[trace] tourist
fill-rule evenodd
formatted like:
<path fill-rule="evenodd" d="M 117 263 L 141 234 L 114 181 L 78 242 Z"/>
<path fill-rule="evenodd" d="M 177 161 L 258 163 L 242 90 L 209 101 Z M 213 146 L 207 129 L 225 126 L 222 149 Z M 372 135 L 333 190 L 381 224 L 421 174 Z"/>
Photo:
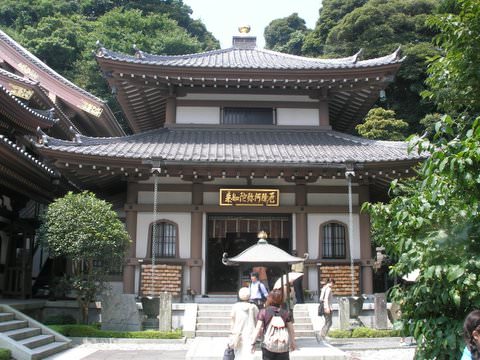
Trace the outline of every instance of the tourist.
<path fill-rule="evenodd" d="M 264 284 L 259 281 L 259 277 L 258 273 L 254 272 L 250 273 L 251 282 L 249 286 L 250 302 L 256 304 L 260 310 L 263 306 L 267 297 L 268 293 L 268 292 Z"/>
<path fill-rule="evenodd" d="M 333 309 L 332 305 L 333 301 L 333 293 L 332 288 L 336 281 L 332 278 L 330 276 L 327 280 L 326 285 L 322 288 L 320 296 L 320 300 L 323 300 L 324 308 L 324 315 L 325 323 L 321 330 L 320 336 L 321 340 L 325 340 L 325 339 L 332 324 Z"/>
<path fill-rule="evenodd" d="M 250 296 L 250 292 L 247 287 L 243 287 L 238 291 L 239 300 L 241 300 L 233 305 L 231 313 L 231 330 L 230 345 L 234 350 L 236 360 L 253 360 L 253 355 L 251 352 L 250 341 L 251 335 L 254 331 L 256 324 L 256 320 L 258 313 L 257 305 L 249 303 Z"/>
<path fill-rule="evenodd" d="M 299 277 L 293 281 L 293 284 L 295 295 L 296 304 L 302 304 L 306 301 L 304 300 L 303 283 L 303 277 Z M 304 269 L 304 261 L 297 263 L 291 265 L 291 268 L 292 272 L 298 273 L 302 273 L 303 275 Z M 294 251 L 292 255 L 297 256 L 296 251 Z"/>
<path fill-rule="evenodd" d="M 262 351 L 262 360 L 289 360 L 289 351 L 292 351 L 296 349 L 295 335 L 293 327 L 293 320 L 289 311 L 282 308 L 284 300 L 283 297 L 283 292 L 279 289 L 273 289 L 268 295 L 265 306 L 258 314 L 256 327 L 252 337 L 251 346 L 251 352 L 253 353 L 256 348 L 256 340 L 259 336 L 263 336 Z M 266 331 L 272 319 L 277 315 L 281 317 L 288 333 L 288 350 L 284 352 L 274 352 L 270 351 L 265 348 L 265 342 L 269 340 L 266 337 Z"/>
<path fill-rule="evenodd" d="M 474 310 L 468 314 L 464 322 L 464 326 L 463 330 L 464 334 L 464 338 L 466 345 L 461 360 L 480 360 L 480 310 Z"/>
<path fill-rule="evenodd" d="M 263 266 L 256 266 L 258 267 L 253 267 L 252 270 L 253 273 L 258 273 L 258 280 L 265 285 L 266 290 L 267 288 L 267 292 L 269 291 L 270 287 L 268 281 L 267 271 L 267 267 Z"/>

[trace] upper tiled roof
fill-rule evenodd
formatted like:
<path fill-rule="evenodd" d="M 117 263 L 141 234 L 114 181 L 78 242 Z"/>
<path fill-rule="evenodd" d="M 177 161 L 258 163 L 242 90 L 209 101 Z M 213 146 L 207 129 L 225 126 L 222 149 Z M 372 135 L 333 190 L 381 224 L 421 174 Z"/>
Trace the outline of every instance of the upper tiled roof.
<path fill-rule="evenodd" d="M 137 51 L 135 56 L 118 53 L 101 47 L 97 53 L 97 57 L 131 63 L 172 67 L 212 68 L 237 69 L 258 69 L 281 70 L 285 69 L 296 70 L 311 70 L 357 68 L 361 68 L 393 64 L 401 62 L 398 50 L 386 56 L 367 60 L 359 60 L 360 52 L 352 56 L 348 57 L 333 59 L 309 58 L 282 53 L 264 49 L 252 48 L 245 49 L 234 47 L 230 48 L 194 54 L 172 56 L 148 54 L 141 51 Z"/>
<path fill-rule="evenodd" d="M 336 164 L 351 161 L 362 163 L 423 159 L 417 154 L 408 152 L 406 142 L 375 141 L 348 135 L 334 131 L 321 130 L 313 128 L 293 129 L 284 127 L 268 128 L 214 127 L 174 126 L 129 136 L 113 138 L 94 138 L 77 135 L 77 142 L 72 142 L 46 137 L 44 144 L 37 146 L 68 154 L 88 155 L 124 159 L 161 159 L 167 162 L 180 162 L 259 164 L 285 165 L 306 164 Z"/>

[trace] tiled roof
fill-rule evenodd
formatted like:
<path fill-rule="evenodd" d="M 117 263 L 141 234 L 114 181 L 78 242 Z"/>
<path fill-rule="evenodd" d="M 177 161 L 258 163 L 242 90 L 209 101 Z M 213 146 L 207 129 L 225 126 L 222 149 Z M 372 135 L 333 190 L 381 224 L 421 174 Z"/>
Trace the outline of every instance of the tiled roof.
<path fill-rule="evenodd" d="M 398 50 L 386 56 L 367 60 L 359 60 L 360 52 L 352 56 L 343 58 L 333 59 L 309 58 L 282 53 L 264 49 L 251 48 L 247 49 L 233 47 L 230 48 L 195 54 L 173 56 L 157 55 L 148 54 L 141 51 L 137 51 L 135 56 L 118 53 L 101 47 L 97 53 L 97 57 L 131 63 L 150 65 L 156 65 L 168 67 L 177 67 L 243 69 L 262 69 L 281 70 L 285 69 L 298 70 L 346 69 L 351 68 L 361 68 L 393 64 L 401 62 Z"/>
<path fill-rule="evenodd" d="M 173 126 L 139 134 L 114 138 L 94 138 L 77 135 L 77 140 L 73 142 L 46 137 L 46 143 L 37 146 L 69 154 L 87 155 L 123 159 L 162 159 L 167 162 L 181 162 L 257 164 L 285 165 L 306 164 L 336 164 L 351 161 L 363 163 L 423 159 L 416 153 L 409 154 L 406 142 L 373 141 L 333 131 L 322 130 L 313 128 L 295 129 L 284 127 L 267 128 L 265 127 L 253 128 L 206 126 Z"/>
<path fill-rule="evenodd" d="M 26 105 L 21 101 L 11 94 L 4 86 L 0 84 L 0 97 L 8 102 L 9 105 L 17 107 L 23 111 L 31 115 L 36 118 L 40 123 L 36 126 L 46 127 L 50 127 L 54 125 L 58 120 L 45 115 L 45 111 L 33 109 Z M 25 118 L 20 120 L 26 120 Z"/>
<path fill-rule="evenodd" d="M 4 32 L 0 30 L 0 40 L 4 42 L 13 48 L 25 58 L 40 68 L 40 69 L 64 84 L 90 98 L 101 103 L 104 103 L 104 101 L 74 84 L 70 81 L 65 78 L 49 67 L 34 55 L 26 49 L 20 45 L 14 40 Z"/>

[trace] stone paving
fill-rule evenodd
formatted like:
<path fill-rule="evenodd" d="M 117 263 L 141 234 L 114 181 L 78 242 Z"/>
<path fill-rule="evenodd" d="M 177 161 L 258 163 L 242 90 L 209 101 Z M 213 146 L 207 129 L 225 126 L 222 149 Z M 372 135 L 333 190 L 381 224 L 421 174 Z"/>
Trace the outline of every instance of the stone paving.
<path fill-rule="evenodd" d="M 187 354 L 193 350 L 200 343 L 206 344 L 207 346 L 213 344 L 209 338 L 201 339 L 197 338 L 189 340 L 185 343 L 180 342 L 174 343 L 138 343 L 133 341 L 127 342 L 96 343 L 82 344 L 62 354 L 48 358 L 50 360 L 173 360 L 188 359 Z M 411 360 L 414 358 L 415 346 L 401 346 L 398 338 L 383 338 L 381 339 L 330 339 L 331 344 L 346 353 L 346 360 Z M 306 345 L 303 350 L 292 353 L 291 359 L 298 357 L 308 349 Z M 211 353 L 204 358 L 217 359 L 221 359 L 220 355 Z M 216 340 L 222 347 L 223 343 L 217 339 Z"/>

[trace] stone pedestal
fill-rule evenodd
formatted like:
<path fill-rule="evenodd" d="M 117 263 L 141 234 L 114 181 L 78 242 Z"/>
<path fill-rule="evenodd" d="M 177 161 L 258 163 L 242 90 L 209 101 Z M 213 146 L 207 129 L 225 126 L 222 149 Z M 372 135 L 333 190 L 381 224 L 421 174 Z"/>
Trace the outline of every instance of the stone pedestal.
<path fill-rule="evenodd" d="M 172 294 L 165 292 L 160 294 L 159 298 L 160 302 L 160 309 L 158 318 L 159 322 L 159 331 L 172 331 Z"/>
<path fill-rule="evenodd" d="M 344 297 L 339 299 L 339 325 L 341 330 L 351 330 L 355 328 L 363 326 L 363 324 L 359 318 L 363 305 L 363 297 Z"/>
<path fill-rule="evenodd" d="M 102 308 L 101 313 L 102 317 L 101 326 L 102 330 L 127 331 L 141 331 L 141 316 L 136 303 L 134 294 L 111 294 L 102 296 Z"/>
<path fill-rule="evenodd" d="M 376 329 L 388 329 L 388 321 L 387 304 L 385 296 L 385 293 L 378 293 L 374 295 L 374 325 Z"/>
<path fill-rule="evenodd" d="M 159 323 L 158 318 L 160 306 L 160 301 L 159 297 L 142 297 L 141 302 L 142 300 L 142 305 L 143 313 L 146 318 L 144 320 L 142 324 L 144 330 L 158 330 Z"/>

